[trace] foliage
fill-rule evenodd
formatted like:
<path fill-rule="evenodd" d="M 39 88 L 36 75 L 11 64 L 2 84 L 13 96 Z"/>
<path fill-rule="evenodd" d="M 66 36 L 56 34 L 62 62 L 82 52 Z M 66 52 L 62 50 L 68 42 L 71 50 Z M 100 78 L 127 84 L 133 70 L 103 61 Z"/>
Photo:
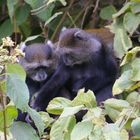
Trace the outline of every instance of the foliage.
<path fill-rule="evenodd" d="M 0 2 L 0 7 L 5 8 L 6 5 L 8 9 L 8 16 L 5 12 L 2 14 L 7 16 L 1 16 L 5 19 L 0 18 L 0 40 L 2 39 L 2 44 L 0 47 L 0 139 L 21 140 L 21 139 L 39 140 L 42 136 L 44 139 L 57 140 L 127 140 L 132 139 L 130 140 L 140 139 L 140 129 L 139 125 L 140 121 L 140 111 L 139 107 L 140 101 L 140 71 L 139 73 L 140 65 L 139 54 L 140 50 L 139 41 L 139 34 L 138 30 L 140 23 L 140 0 L 132 0 L 124 4 L 124 5 L 117 13 L 117 8 L 112 4 L 111 6 L 105 5 L 102 1 L 102 8 L 98 13 L 97 9 L 93 9 L 92 1 L 88 1 L 82 5 L 81 11 L 71 10 L 73 4 L 73 0 L 69 1 L 61 0 L 24 0 L 26 1 L 18 0 L 7 0 L 7 2 Z M 42 41 L 42 36 L 44 41 L 46 37 L 53 40 L 57 38 L 58 31 L 63 27 L 91 27 L 86 23 L 90 8 L 94 11 L 93 14 L 96 18 L 96 14 L 100 15 L 100 23 L 107 21 L 113 20 L 112 24 L 109 27 L 114 34 L 114 48 L 117 56 L 120 60 L 120 76 L 116 81 L 113 87 L 113 95 L 122 95 L 122 99 L 109 99 L 105 101 L 100 105 L 97 105 L 96 98 L 93 92 L 89 90 L 85 93 L 84 89 L 79 90 L 76 97 L 72 101 L 62 97 L 58 97 L 51 100 L 47 108 L 47 112 L 37 112 L 28 106 L 29 98 L 29 92 L 25 81 L 26 73 L 20 65 L 16 64 L 19 56 L 25 55 L 18 49 L 18 45 L 13 42 L 9 37 L 3 39 L 2 38 L 18 32 L 22 35 L 22 40 L 27 40 L 24 42 Z M 14 122 L 18 114 L 18 110 L 28 113 L 33 121 L 35 126 L 38 129 L 35 129 L 29 124 L 21 122 Z M 77 113 L 86 112 L 80 122 L 76 122 Z M 41 26 L 35 26 L 36 20 L 33 15 L 36 15 Z M 109 116 L 113 123 L 107 123 L 106 116 Z M 17 35 L 13 40 L 18 43 Z M 49 114 L 58 115 L 52 118 Z M 46 128 L 49 133 L 43 133 Z M 135 43 L 134 37 L 138 40 Z M 35 28 L 36 32 L 32 32 Z M 93 24 L 98 22 L 94 21 Z M 82 17 L 82 23 L 80 22 Z"/>
<path fill-rule="evenodd" d="M 1 2 L 0 4 L 0 8 L 5 10 L 1 10 L 0 19 L 0 42 L 3 37 L 10 36 L 16 41 L 20 42 L 20 40 L 24 41 L 27 37 L 35 35 L 40 35 L 33 41 L 38 42 L 44 41 L 47 37 L 47 39 L 56 40 L 58 35 L 58 34 L 63 27 L 74 27 L 87 28 L 89 29 L 95 27 L 100 27 L 106 24 L 108 20 L 112 20 L 112 14 L 113 14 L 117 11 L 115 7 L 116 6 L 120 6 L 124 3 L 123 2 L 122 0 L 118 0 L 118 2 L 113 2 L 113 4 L 111 0 L 108 0 L 108 2 L 104 1 L 100 2 L 101 6 L 94 9 L 94 6 L 97 5 L 98 7 L 98 1 L 97 4 L 96 4 L 96 0 L 88 0 L 84 2 L 81 0 L 74 2 L 74 0 L 69 0 L 71 1 L 65 0 L 31 0 L 16 0 L 10 1 L 12 0 L 7 0 L 7 2 Z M 93 13 L 90 11 L 94 11 Z M 95 16 L 96 18 L 93 17 Z"/>
<path fill-rule="evenodd" d="M 19 130 L 19 135 L 21 132 L 21 136 L 22 135 L 26 133 L 23 133 L 24 129 L 29 133 L 26 139 L 39 139 L 39 138 L 35 130 L 29 125 L 22 123 L 13 123 L 14 119 L 16 119 L 18 114 L 18 110 L 16 109 L 20 109 L 23 112 L 28 112 L 32 119 L 34 121 L 39 134 L 41 136 L 44 130 L 44 124 L 42 119 L 41 118 L 40 114 L 31 108 L 30 108 L 28 104 L 29 100 L 29 93 L 26 83 L 25 85 L 25 80 L 26 74 L 22 67 L 18 64 L 14 64 L 18 61 L 18 57 L 23 55 L 20 50 L 16 48 L 12 48 L 13 46 L 13 42 L 9 39 L 11 38 L 5 38 L 7 39 L 3 39 L 3 43 L 0 47 L 1 47 L 1 57 L 5 58 L 6 59 L 1 59 L 0 63 L 2 67 L 0 78 L 1 79 L 0 88 L 0 95 L 1 99 L 0 106 L 1 107 L 0 112 L 0 131 L 5 133 L 5 138 L 6 140 L 6 135 L 11 134 L 13 134 L 13 137 L 17 139 L 17 140 L 21 138 L 21 137 L 16 134 L 15 135 L 15 131 Z M 7 97 L 9 97 L 10 101 L 10 102 L 7 101 Z M 5 52 L 7 53 L 2 53 Z"/>

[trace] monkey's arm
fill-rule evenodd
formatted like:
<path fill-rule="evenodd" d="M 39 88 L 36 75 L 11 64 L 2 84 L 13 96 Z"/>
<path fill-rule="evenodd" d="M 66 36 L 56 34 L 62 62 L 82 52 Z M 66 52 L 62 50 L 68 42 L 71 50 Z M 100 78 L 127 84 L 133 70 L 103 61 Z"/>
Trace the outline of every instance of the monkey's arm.
<path fill-rule="evenodd" d="M 33 108 L 37 109 L 38 110 L 45 110 L 45 109 L 47 106 L 50 100 L 57 96 L 58 93 L 59 95 L 59 89 L 65 84 L 68 79 L 69 79 L 70 75 L 69 71 L 65 65 L 61 64 L 56 70 L 54 74 L 52 76 L 45 84 L 40 90 L 38 93 L 37 97 L 36 97 L 34 102 L 33 103 Z"/>

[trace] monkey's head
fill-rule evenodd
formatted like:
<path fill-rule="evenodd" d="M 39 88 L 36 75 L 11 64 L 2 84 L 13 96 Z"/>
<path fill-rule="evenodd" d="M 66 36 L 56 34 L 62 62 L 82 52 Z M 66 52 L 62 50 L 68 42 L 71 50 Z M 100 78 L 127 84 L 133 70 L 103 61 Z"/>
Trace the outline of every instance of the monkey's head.
<path fill-rule="evenodd" d="M 23 51 L 25 52 L 25 57 L 20 59 L 20 63 L 24 68 L 27 74 L 27 77 L 31 78 L 34 81 L 41 82 L 46 80 L 51 74 L 54 71 L 55 67 L 55 59 L 53 54 L 53 50 L 49 44 L 41 44 L 37 43 L 25 47 Z"/>
<path fill-rule="evenodd" d="M 100 39 L 95 36 L 91 34 L 86 32 L 83 30 L 76 28 L 70 28 L 72 29 L 67 29 L 63 31 L 60 35 L 58 43 L 58 47 L 61 52 L 63 56 L 65 56 L 64 60 L 67 66 L 68 65 L 80 64 L 84 62 L 89 62 L 92 56 L 94 55 L 94 56 L 98 55 L 100 51 L 102 48 L 102 44 L 100 40 Z"/>

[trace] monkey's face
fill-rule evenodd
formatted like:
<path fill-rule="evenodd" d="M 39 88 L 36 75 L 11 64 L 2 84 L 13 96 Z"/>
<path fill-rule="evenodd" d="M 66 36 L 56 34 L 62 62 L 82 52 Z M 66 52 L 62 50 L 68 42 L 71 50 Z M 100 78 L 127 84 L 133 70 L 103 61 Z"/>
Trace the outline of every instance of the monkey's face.
<path fill-rule="evenodd" d="M 20 63 L 24 68 L 26 72 L 28 77 L 32 79 L 34 81 L 41 82 L 46 80 L 51 74 L 54 71 L 55 67 L 55 59 L 53 58 L 53 54 L 52 49 L 49 45 L 41 44 L 34 44 L 27 46 L 25 49 L 25 57 L 20 60 Z"/>
<path fill-rule="evenodd" d="M 58 43 L 58 47 L 62 54 L 63 55 L 64 55 L 70 60 L 68 61 L 67 59 L 67 65 L 79 64 L 85 62 L 89 61 L 93 55 L 96 56 L 100 51 L 102 47 L 101 41 L 95 36 L 80 29 L 76 28 L 71 28 L 73 29 L 67 29 L 63 31 L 60 35 Z"/>

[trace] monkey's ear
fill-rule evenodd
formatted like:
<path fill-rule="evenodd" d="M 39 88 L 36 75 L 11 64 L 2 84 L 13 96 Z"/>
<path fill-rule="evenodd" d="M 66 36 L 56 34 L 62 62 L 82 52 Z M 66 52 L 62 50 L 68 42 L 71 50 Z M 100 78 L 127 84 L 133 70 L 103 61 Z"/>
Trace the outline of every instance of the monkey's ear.
<path fill-rule="evenodd" d="M 52 54 L 56 48 L 56 45 L 54 43 L 53 44 L 51 40 L 48 40 L 46 44 L 46 46 L 48 46 L 50 48 L 51 52 Z"/>
<path fill-rule="evenodd" d="M 79 40 L 85 40 L 86 38 L 85 34 L 82 32 L 80 31 L 82 30 L 78 31 L 75 33 L 74 32 L 74 37 Z"/>
<path fill-rule="evenodd" d="M 25 52 L 25 50 L 27 46 L 24 42 L 22 44 L 21 42 L 20 49 L 22 52 Z"/>
<path fill-rule="evenodd" d="M 65 27 L 64 26 L 61 30 L 62 33 L 64 31 L 68 28 Z"/>
<path fill-rule="evenodd" d="M 46 44 L 52 48 L 54 47 L 54 45 L 51 40 L 48 40 Z"/>
<path fill-rule="evenodd" d="M 66 27 L 62 27 L 62 29 L 61 29 L 59 34 L 60 36 L 62 32 L 63 33 L 67 28 Z"/>

